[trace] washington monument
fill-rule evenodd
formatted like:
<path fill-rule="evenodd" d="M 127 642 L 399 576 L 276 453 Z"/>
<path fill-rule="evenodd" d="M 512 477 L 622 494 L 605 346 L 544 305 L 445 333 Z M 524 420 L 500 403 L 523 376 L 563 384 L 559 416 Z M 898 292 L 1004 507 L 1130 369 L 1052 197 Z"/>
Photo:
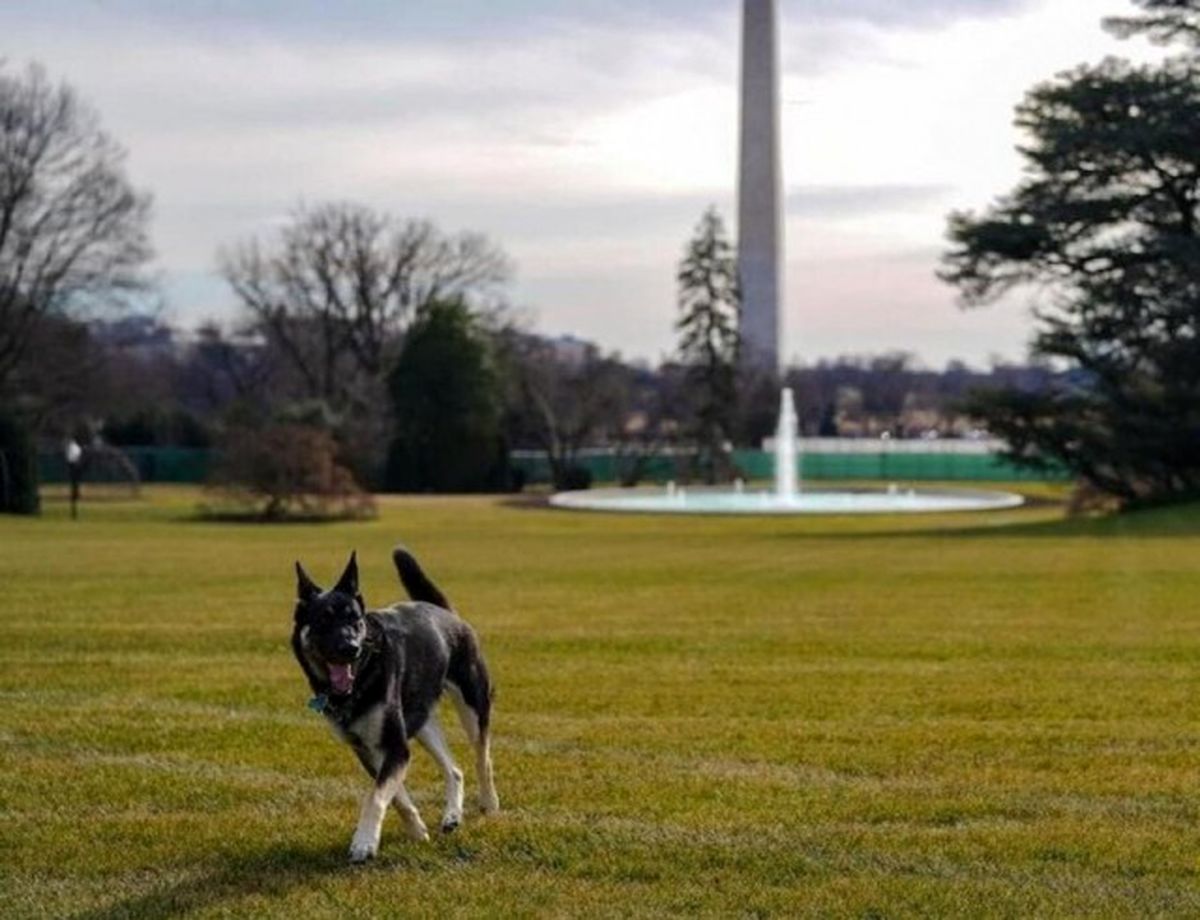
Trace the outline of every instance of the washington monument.
<path fill-rule="evenodd" d="M 777 0 L 743 0 L 740 138 L 738 198 L 738 259 L 742 304 L 740 328 L 743 353 L 747 361 L 775 370 L 779 367 L 780 305 L 782 298 L 782 257 L 784 237 L 782 218 L 782 182 L 780 156 Z"/>

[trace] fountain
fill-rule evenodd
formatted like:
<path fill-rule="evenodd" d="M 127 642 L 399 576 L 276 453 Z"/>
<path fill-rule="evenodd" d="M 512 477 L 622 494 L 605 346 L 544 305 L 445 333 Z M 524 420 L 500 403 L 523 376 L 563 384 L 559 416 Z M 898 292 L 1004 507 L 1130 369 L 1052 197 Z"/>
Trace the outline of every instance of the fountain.
<path fill-rule="evenodd" d="M 993 510 L 1017 507 L 1025 502 L 1021 496 L 1007 492 L 959 489 L 927 489 L 904 488 L 893 482 L 883 489 L 801 489 L 798 480 L 797 417 L 791 388 L 784 388 L 781 393 L 780 411 L 774 446 L 774 489 L 754 491 L 738 478 L 732 487 L 685 488 L 672 481 L 663 489 L 602 489 L 558 493 L 550 498 L 551 505 L 566 509 L 681 514 L 874 514 Z"/>

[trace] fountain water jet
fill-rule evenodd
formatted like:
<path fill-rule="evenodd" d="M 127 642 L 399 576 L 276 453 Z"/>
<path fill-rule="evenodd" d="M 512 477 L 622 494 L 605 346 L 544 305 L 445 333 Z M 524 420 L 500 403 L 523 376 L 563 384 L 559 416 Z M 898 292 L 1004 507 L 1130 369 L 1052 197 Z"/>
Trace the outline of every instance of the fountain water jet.
<path fill-rule="evenodd" d="M 777 425 L 774 451 L 775 463 L 775 496 L 780 502 L 791 503 L 796 499 L 798 491 L 798 478 L 796 445 L 797 441 L 797 417 L 791 388 L 786 387 L 781 390 L 781 407 Z"/>

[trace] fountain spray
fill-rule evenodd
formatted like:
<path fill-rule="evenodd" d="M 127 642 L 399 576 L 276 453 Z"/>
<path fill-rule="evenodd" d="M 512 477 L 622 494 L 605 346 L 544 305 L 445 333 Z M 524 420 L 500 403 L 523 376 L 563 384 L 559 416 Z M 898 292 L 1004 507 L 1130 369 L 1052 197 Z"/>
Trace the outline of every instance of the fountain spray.
<path fill-rule="evenodd" d="M 797 432 L 797 417 L 791 388 L 784 388 L 781 392 L 781 403 L 775 441 L 775 492 L 778 499 L 785 502 L 791 502 L 795 500 L 798 490 L 798 478 L 796 448 Z"/>

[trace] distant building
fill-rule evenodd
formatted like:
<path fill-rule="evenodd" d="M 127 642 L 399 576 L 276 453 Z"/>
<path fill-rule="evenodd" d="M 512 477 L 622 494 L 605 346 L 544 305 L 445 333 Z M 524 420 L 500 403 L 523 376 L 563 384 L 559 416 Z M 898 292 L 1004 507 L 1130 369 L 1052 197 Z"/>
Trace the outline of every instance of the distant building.
<path fill-rule="evenodd" d="M 94 320 L 88 324 L 88 330 L 94 341 L 103 346 L 134 352 L 140 357 L 157 357 L 173 354 L 178 346 L 175 330 L 155 317 L 144 314 L 135 314 L 112 320 Z"/>
<path fill-rule="evenodd" d="M 568 365 L 577 366 L 585 363 L 589 358 L 598 352 L 597 346 L 593 343 L 569 334 L 543 339 L 550 347 L 556 359 Z"/>

